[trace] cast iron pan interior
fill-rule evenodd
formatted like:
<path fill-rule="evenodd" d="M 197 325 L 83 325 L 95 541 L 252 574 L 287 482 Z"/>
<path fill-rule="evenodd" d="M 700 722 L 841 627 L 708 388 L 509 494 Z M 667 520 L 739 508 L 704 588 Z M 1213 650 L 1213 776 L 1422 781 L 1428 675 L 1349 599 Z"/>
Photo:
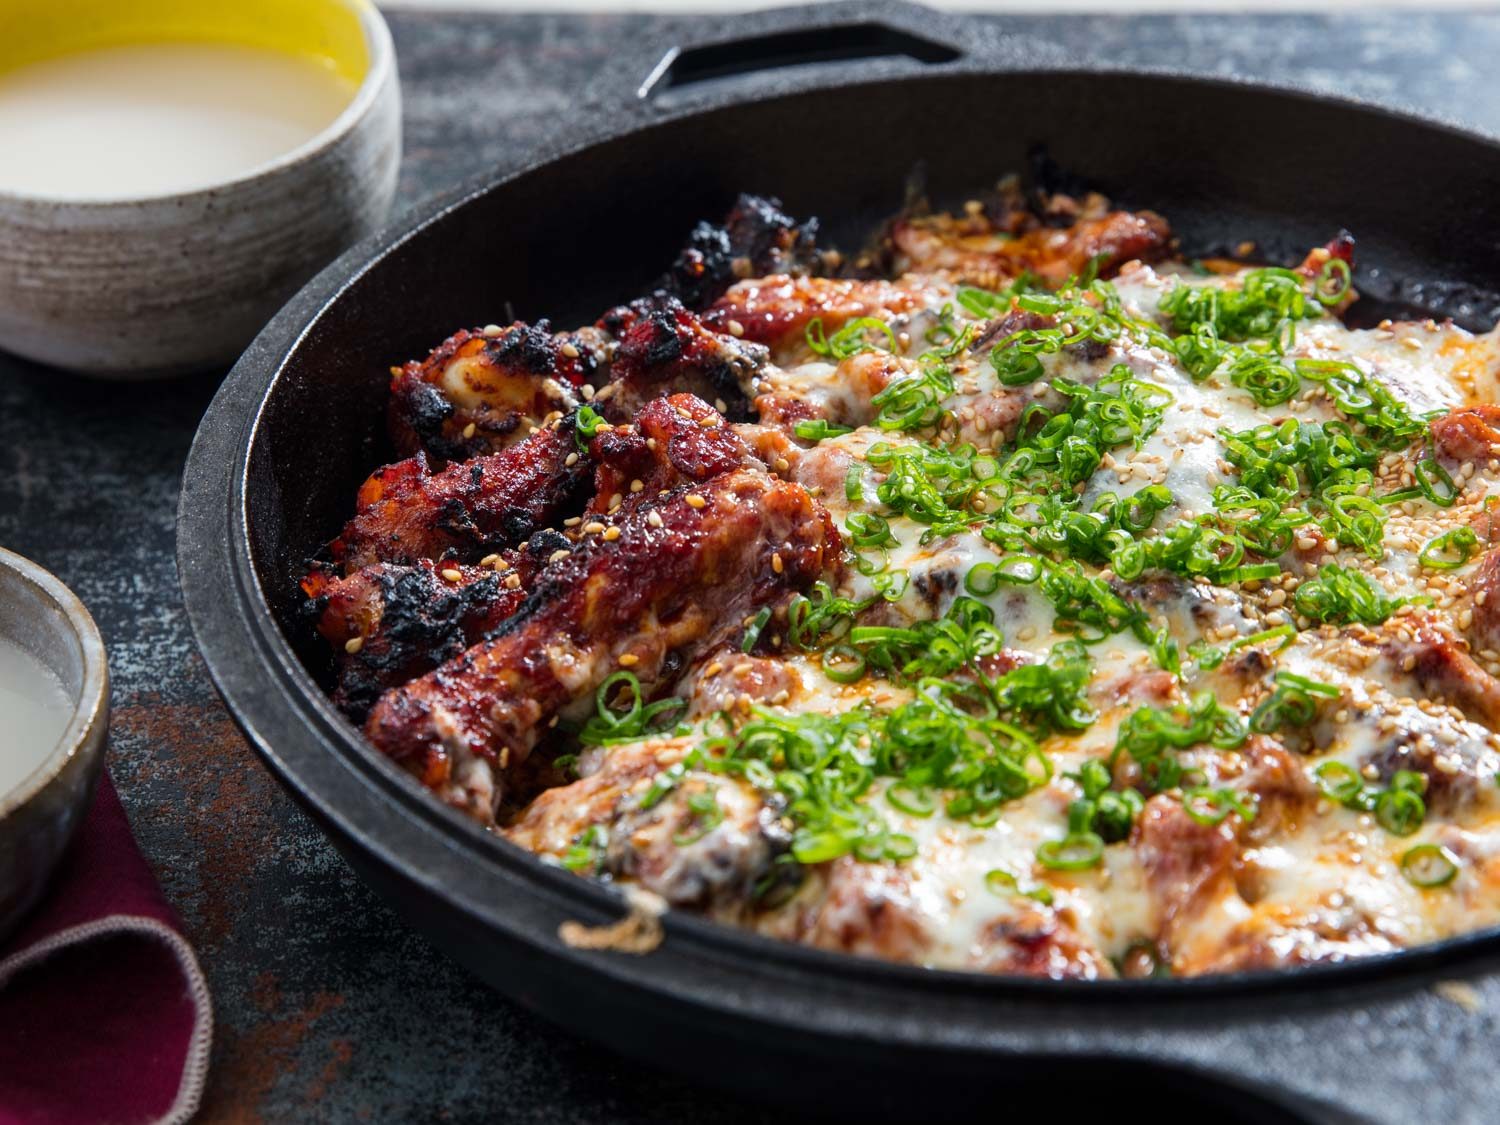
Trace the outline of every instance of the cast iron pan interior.
<path fill-rule="evenodd" d="M 1006 171 L 1026 168 L 1039 146 L 1082 184 L 1168 216 L 1191 254 L 1256 240 L 1267 259 L 1292 258 L 1346 226 L 1359 237 L 1360 288 L 1488 328 L 1500 302 L 1486 287 L 1500 277 L 1500 242 L 1475 233 L 1500 229 L 1500 148 L 1485 139 L 1367 107 L 1298 93 L 1159 74 L 946 67 L 939 57 L 928 70 L 893 81 L 836 81 L 757 101 L 699 102 L 638 128 L 650 114 L 627 115 L 618 134 L 459 195 L 346 255 L 299 295 L 245 354 L 207 415 L 185 477 L 178 553 L 188 607 L 215 680 L 255 746 L 362 872 L 451 953 L 510 995 L 615 1046 L 765 1095 L 897 1108 L 913 1073 L 938 1078 L 960 1103 L 985 1087 L 974 1079 L 1100 1059 L 1149 1083 L 1162 1063 L 1226 1080 L 1246 1092 L 1238 1105 L 1252 1113 L 1257 1087 L 1319 1120 L 1344 1120 L 1335 1103 L 1386 1121 L 1401 1097 L 1375 1060 L 1350 1062 L 1348 1011 L 1399 1010 L 1411 982 L 1497 952 L 1493 934 L 1354 965 L 1244 978 L 1079 984 L 980 978 L 873 964 L 778 944 L 686 917 L 669 916 L 667 946 L 645 959 L 569 950 L 554 939 L 560 918 L 602 919 L 619 908 L 615 894 L 543 865 L 440 808 L 370 750 L 324 700 L 315 677 L 323 658 L 298 610 L 302 564 L 346 520 L 358 482 L 389 455 L 382 427 L 388 365 L 424 352 L 456 327 L 520 317 L 575 325 L 634 295 L 668 263 L 693 220 L 721 215 L 740 190 L 778 195 L 792 214 L 822 217 L 826 241 L 852 248 L 897 205 L 919 160 L 936 203 L 956 203 Z M 728 1049 L 744 1061 L 727 1074 L 717 1062 Z"/>

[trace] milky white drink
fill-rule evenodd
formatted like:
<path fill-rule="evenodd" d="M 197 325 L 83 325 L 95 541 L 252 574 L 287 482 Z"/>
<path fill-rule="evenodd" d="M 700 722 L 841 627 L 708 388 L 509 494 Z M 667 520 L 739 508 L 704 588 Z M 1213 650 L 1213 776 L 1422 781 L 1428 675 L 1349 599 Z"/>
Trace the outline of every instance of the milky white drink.
<path fill-rule="evenodd" d="M 171 43 L 120 47 L 81 52 L 0 73 L 0 190 L 56 197 L 125 197 L 183 192 L 241 176 L 304 144 L 331 124 L 350 103 L 355 87 L 328 67 L 308 58 L 263 49 L 207 43 Z"/>
<path fill-rule="evenodd" d="M 73 707 L 60 680 L 33 656 L 10 641 L 0 637 L 0 799 L 4 798 L 54 751 L 70 720 Z"/>

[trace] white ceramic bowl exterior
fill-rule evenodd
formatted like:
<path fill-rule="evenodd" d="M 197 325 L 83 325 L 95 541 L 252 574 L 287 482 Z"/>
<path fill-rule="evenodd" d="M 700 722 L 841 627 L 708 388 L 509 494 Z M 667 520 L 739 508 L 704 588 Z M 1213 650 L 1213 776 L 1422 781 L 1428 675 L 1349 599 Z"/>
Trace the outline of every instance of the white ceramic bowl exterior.
<path fill-rule="evenodd" d="M 73 717 L 54 750 L 17 788 L 0 793 L 0 940 L 41 896 L 51 874 L 83 816 L 103 765 L 109 717 L 109 685 L 105 647 L 87 608 L 58 579 L 30 561 L 0 548 L 0 634 L 27 651 L 59 677 L 74 707 Z"/>
<path fill-rule="evenodd" d="M 117 201 L 59 201 L 0 192 L 0 347 L 33 360 L 84 374 L 108 378 L 150 378 L 229 364 L 289 295 L 343 250 L 385 221 L 394 195 L 401 151 L 400 95 L 394 52 L 387 26 L 372 5 L 361 5 L 360 16 L 369 56 L 369 70 L 353 101 L 335 123 L 308 144 L 245 178 L 191 193 Z"/>

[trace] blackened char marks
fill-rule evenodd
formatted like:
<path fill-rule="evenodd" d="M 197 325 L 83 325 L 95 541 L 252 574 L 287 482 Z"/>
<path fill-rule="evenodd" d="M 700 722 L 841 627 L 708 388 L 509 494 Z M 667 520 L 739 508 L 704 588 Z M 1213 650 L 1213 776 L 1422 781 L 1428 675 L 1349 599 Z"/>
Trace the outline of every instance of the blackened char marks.
<path fill-rule="evenodd" d="M 315 568 L 302 583 L 318 632 L 330 643 L 336 656 L 337 680 L 333 701 L 352 719 L 360 723 L 382 693 L 425 673 L 482 639 L 515 611 L 525 596 L 519 580 L 507 581 L 515 571 L 431 563 L 425 560 L 412 566 L 373 564 L 343 578 L 328 568 Z"/>
<path fill-rule="evenodd" d="M 603 337 L 592 328 L 573 333 L 554 333 L 545 319 L 532 326 L 519 321 L 505 328 L 462 330 L 453 334 L 423 359 L 393 369 L 387 422 L 396 449 L 407 456 L 422 451 L 436 461 L 459 460 L 508 447 L 553 415 L 576 407 L 576 391 L 600 373 Z"/>
<path fill-rule="evenodd" d="M 724 406 L 724 412 L 737 421 L 749 418 L 745 388 L 768 361 L 765 347 L 709 328 L 700 317 L 672 298 L 662 296 L 613 310 L 601 322 L 601 327 L 618 335 L 619 339 L 611 371 L 611 382 L 595 399 L 600 408 L 611 420 L 630 421 L 650 400 L 673 393 L 687 393 Z"/>
<path fill-rule="evenodd" d="M 668 273 L 658 283 L 660 288 L 680 299 L 689 309 L 703 310 L 720 297 L 738 279 L 777 273 L 814 276 L 825 272 L 838 260 L 816 249 L 817 219 L 799 224 L 784 212 L 778 199 L 742 193 L 721 226 L 700 221 Z"/>
<path fill-rule="evenodd" d="M 524 760 L 552 717 L 575 700 L 587 698 L 619 666 L 631 669 L 649 692 L 681 666 L 681 661 L 738 629 L 746 613 L 804 588 L 837 568 L 841 542 L 829 516 L 801 487 L 769 476 L 761 469 L 745 468 L 681 490 L 644 509 L 627 513 L 611 526 L 617 536 L 593 535 L 549 560 L 522 607 L 491 640 L 379 700 L 365 728 L 370 741 L 436 789 L 447 789 L 454 768 L 479 759 L 502 771 Z"/>
<path fill-rule="evenodd" d="M 431 472 L 423 454 L 377 471 L 361 486 L 355 516 L 329 548 L 333 559 L 350 572 L 376 562 L 414 563 L 424 559 L 450 559 L 466 563 L 515 545 L 582 503 L 589 479 L 589 460 L 578 455 L 571 422 L 540 430 L 502 452 Z"/>
<path fill-rule="evenodd" d="M 654 501 L 662 491 L 706 480 L 754 462 L 755 458 L 743 440 L 712 407 L 693 395 L 680 394 L 651 401 L 640 411 L 634 426 L 621 426 L 599 432 L 590 449 L 598 466 L 595 477 L 595 497 L 589 509 L 597 513 L 610 513 L 621 507 L 628 511 L 644 502 Z"/>

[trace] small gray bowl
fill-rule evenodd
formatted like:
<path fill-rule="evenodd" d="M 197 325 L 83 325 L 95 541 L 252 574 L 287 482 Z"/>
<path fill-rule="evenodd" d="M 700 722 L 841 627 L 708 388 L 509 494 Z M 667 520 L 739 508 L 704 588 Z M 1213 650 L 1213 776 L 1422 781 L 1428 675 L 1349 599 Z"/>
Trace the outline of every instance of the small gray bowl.
<path fill-rule="evenodd" d="M 295 18 L 299 30 L 331 49 L 360 52 L 364 75 L 350 104 L 330 126 L 304 145 L 238 178 L 183 193 L 134 197 L 53 198 L 0 190 L 0 348 L 39 362 L 98 378 L 131 379 L 162 377 L 229 364 L 279 307 L 314 273 L 385 220 L 394 197 L 401 150 L 400 97 L 394 50 L 387 25 L 370 0 L 303 0 L 301 7 L 265 0 L 241 0 L 234 5 L 202 5 L 193 13 L 197 37 L 264 45 L 282 42 L 277 22 Z M 64 25 L 78 50 L 123 39 L 146 42 L 153 29 L 141 12 L 152 7 L 126 3 L 89 6 L 97 19 L 46 22 L 41 31 Z M 163 24 L 162 42 L 181 34 Z"/>
<path fill-rule="evenodd" d="M 18 555 L 0 548 L 0 636 L 37 658 L 59 678 L 75 710 L 55 749 L 15 788 L 0 794 L 0 938 L 4 937 L 38 900 L 91 799 L 103 763 L 109 716 L 108 676 L 105 647 L 93 619 L 78 598 L 52 574 Z"/>

